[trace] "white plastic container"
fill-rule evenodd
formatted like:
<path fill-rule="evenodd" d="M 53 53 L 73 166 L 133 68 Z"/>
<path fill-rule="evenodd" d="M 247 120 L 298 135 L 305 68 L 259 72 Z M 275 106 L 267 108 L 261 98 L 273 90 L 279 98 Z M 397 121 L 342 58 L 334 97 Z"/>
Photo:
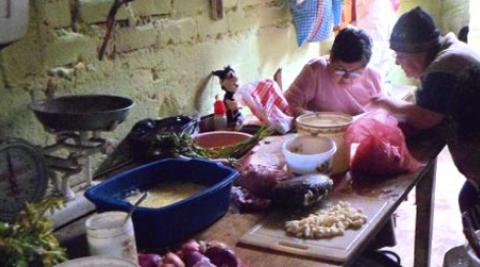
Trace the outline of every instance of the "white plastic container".
<path fill-rule="evenodd" d="M 337 151 L 333 159 L 332 165 L 333 165 L 332 175 L 339 174 L 348 171 L 350 160 L 350 152 L 345 143 L 345 134 L 346 130 L 353 120 L 352 116 L 346 114 L 333 112 L 318 112 L 318 113 L 302 115 L 296 118 L 296 127 L 299 134 L 316 137 L 326 137 L 331 138 L 336 142 Z"/>
<path fill-rule="evenodd" d="M 86 220 L 86 225 L 87 239 L 90 255 L 107 256 L 117 257 L 127 259 L 137 264 L 137 254 L 133 224 L 131 218 L 128 219 L 126 223 L 124 223 L 127 213 L 125 212 L 113 211 L 111 212 L 106 212 L 94 215 Z"/>
<path fill-rule="evenodd" d="M 213 119 L 214 129 L 217 131 L 226 130 L 228 126 L 227 123 L 226 111 L 227 111 L 226 107 L 223 101 L 219 99 L 217 94 L 217 96 L 215 96 L 214 109 L 214 114 Z"/>
<path fill-rule="evenodd" d="M 285 158 L 289 170 L 293 173 L 301 175 L 303 174 L 318 173 L 330 174 L 332 170 L 332 159 L 336 151 L 336 145 L 333 139 L 325 137 L 318 137 L 295 135 L 295 136 L 285 141 L 282 145 L 282 152 Z"/>
<path fill-rule="evenodd" d="M 53 267 L 136 267 L 139 265 L 128 260 L 117 258 L 112 257 L 96 256 L 91 256 L 89 257 L 84 257 L 66 261 Z"/>

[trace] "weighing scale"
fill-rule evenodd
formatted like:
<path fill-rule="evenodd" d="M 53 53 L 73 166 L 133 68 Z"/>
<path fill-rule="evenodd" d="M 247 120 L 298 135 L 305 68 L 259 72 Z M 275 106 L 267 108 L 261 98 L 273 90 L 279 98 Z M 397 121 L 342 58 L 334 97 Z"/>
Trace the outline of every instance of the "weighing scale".
<path fill-rule="evenodd" d="M 12 221 L 16 216 L 24 207 L 26 202 L 35 202 L 43 198 L 46 192 L 48 181 L 47 168 L 41 150 L 21 139 L 15 138 L 0 139 L 0 221 Z"/>

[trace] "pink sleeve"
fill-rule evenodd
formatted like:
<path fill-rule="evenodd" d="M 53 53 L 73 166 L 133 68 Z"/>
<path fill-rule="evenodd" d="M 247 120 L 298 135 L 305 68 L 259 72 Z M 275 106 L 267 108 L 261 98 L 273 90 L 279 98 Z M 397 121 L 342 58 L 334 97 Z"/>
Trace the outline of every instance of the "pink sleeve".
<path fill-rule="evenodd" d="M 384 92 L 382 77 L 380 73 L 376 70 L 375 69 L 371 69 L 371 78 L 373 86 L 372 91 L 373 89 L 372 95 L 385 95 L 385 90 Z"/>
<path fill-rule="evenodd" d="M 304 67 L 301 72 L 296 78 L 295 80 L 284 94 L 287 101 L 291 110 L 295 116 L 301 115 L 306 109 L 307 105 L 314 97 L 314 88 L 316 88 L 316 80 L 311 65 L 307 64 Z"/>
<path fill-rule="evenodd" d="M 385 90 L 384 90 L 382 78 L 381 74 L 377 71 L 371 68 L 370 72 L 369 77 L 371 81 L 370 94 L 371 98 L 373 96 L 386 96 Z M 364 106 L 365 111 L 370 111 L 375 110 L 378 108 L 374 105 L 369 105 L 373 102 L 370 99 Z"/>

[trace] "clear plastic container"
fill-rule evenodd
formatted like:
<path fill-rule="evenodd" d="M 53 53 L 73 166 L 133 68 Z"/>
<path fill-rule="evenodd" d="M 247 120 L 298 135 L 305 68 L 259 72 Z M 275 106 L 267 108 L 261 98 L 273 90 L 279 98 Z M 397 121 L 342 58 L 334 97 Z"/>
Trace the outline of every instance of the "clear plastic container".
<path fill-rule="evenodd" d="M 107 256 L 117 257 L 127 259 L 137 264 L 137 253 L 134 229 L 131 218 L 128 219 L 126 223 L 124 223 L 127 213 L 125 212 L 113 211 L 92 215 L 86 222 L 87 239 L 90 255 Z"/>

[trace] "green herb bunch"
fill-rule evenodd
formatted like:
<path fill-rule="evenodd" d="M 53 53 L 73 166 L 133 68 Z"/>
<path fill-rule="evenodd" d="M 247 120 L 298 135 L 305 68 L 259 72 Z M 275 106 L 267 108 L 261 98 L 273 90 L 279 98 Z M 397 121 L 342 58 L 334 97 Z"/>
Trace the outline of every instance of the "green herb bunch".
<path fill-rule="evenodd" d="M 193 141 L 190 135 L 185 133 L 165 132 L 161 132 L 156 134 L 154 139 L 151 143 L 148 149 L 147 153 L 148 157 L 153 158 L 164 158 L 177 157 L 181 155 L 189 157 L 205 157 L 202 153 L 194 148 Z"/>
<path fill-rule="evenodd" d="M 260 140 L 274 133 L 275 129 L 264 126 L 252 137 L 236 144 L 212 148 L 202 148 L 195 145 L 190 135 L 184 133 L 180 134 L 172 132 L 163 132 L 156 135 L 154 140 L 149 148 L 148 155 L 153 158 L 160 157 L 176 157 L 180 155 L 190 157 L 197 157 L 214 159 L 225 158 L 231 158 L 236 159 L 240 158 L 256 145 Z"/>
<path fill-rule="evenodd" d="M 53 234 L 53 223 L 44 215 L 48 212 L 51 212 L 63 206 L 63 200 L 56 198 L 45 198 L 36 203 L 30 203 L 26 205 L 25 209 L 21 212 L 13 223 L 0 222 L 0 266 L 10 267 L 51 266 L 66 260 L 65 250 L 61 248 L 58 241 Z"/>

